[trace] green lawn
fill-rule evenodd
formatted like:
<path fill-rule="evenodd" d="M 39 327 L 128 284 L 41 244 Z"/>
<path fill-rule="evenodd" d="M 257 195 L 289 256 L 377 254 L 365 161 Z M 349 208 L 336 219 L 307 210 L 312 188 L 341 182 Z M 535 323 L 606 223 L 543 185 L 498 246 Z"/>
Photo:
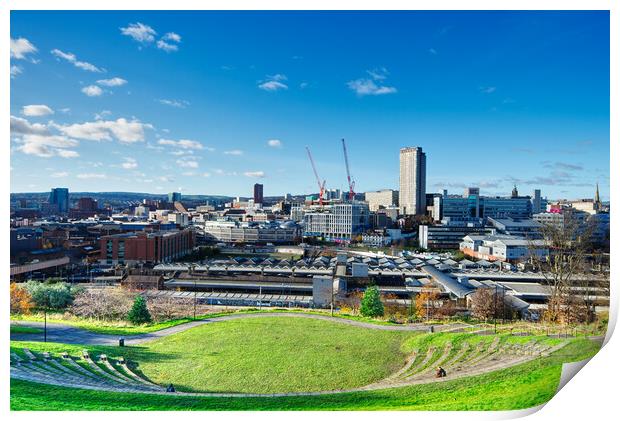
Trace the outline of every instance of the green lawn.
<path fill-rule="evenodd" d="M 522 409 L 542 404 L 552 398 L 557 387 L 563 362 L 578 361 L 592 356 L 599 350 L 599 345 L 593 341 L 577 339 L 549 357 L 488 374 L 445 382 L 368 392 L 361 392 L 321 396 L 274 398 L 222 398 L 159 396 L 123 393 L 111 393 L 55 387 L 14 380 L 11 381 L 11 409 L 16 410 L 503 410 Z M 59 346 L 65 349 L 69 346 Z"/>
<path fill-rule="evenodd" d="M 139 365 L 137 369 L 154 382 L 161 384 L 173 383 L 179 391 L 254 392 L 265 393 L 313 391 L 358 387 L 382 379 L 398 369 L 404 362 L 406 355 L 401 348 L 405 340 L 418 334 L 410 332 L 386 331 L 354 327 L 328 321 L 298 318 L 278 317 L 274 318 L 247 318 L 203 325 L 135 347 L 92 347 L 93 351 L 103 352 L 110 356 L 122 355 Z M 25 347 L 35 350 L 68 351 L 78 354 L 85 347 L 56 344 L 12 342 L 16 352 Z"/>
<path fill-rule="evenodd" d="M 40 328 L 36 328 L 32 327 L 22 326 L 11 325 L 10 328 L 10 333 L 13 334 L 31 334 L 42 333 L 44 329 Z"/>

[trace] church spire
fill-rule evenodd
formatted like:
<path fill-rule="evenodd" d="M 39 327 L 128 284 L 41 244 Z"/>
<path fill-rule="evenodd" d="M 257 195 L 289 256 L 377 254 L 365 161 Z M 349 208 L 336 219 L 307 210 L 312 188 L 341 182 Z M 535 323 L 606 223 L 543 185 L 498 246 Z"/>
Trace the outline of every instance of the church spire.
<path fill-rule="evenodd" d="M 601 204 L 599 190 L 599 185 L 597 181 L 596 186 L 596 191 L 594 201 L 597 206 L 600 207 Z"/>

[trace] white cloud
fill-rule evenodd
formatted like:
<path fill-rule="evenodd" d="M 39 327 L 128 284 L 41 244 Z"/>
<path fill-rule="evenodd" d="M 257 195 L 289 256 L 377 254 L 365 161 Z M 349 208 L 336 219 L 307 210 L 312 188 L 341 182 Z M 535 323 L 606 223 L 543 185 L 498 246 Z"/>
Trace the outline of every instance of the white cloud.
<path fill-rule="evenodd" d="M 12 136 L 26 135 L 28 134 L 46 136 L 51 135 L 47 126 L 43 124 L 37 123 L 32 124 L 27 120 L 23 118 L 17 117 L 10 115 L 10 131 Z"/>
<path fill-rule="evenodd" d="M 209 177 L 212 175 L 208 172 L 206 172 L 202 174 L 204 178 L 205 177 Z"/>
<path fill-rule="evenodd" d="M 184 168 L 198 168 L 198 162 L 197 162 L 191 158 L 181 158 L 176 160 L 177 165 Z"/>
<path fill-rule="evenodd" d="M 167 105 L 178 108 L 184 108 L 190 104 L 189 101 L 184 100 L 168 99 L 160 99 L 157 101 L 162 104 Z"/>
<path fill-rule="evenodd" d="M 179 43 L 180 41 L 181 43 L 181 36 L 173 32 L 167 32 L 161 39 L 168 40 Z"/>
<path fill-rule="evenodd" d="M 348 87 L 352 90 L 356 92 L 356 94 L 360 96 L 373 95 L 382 95 L 396 93 L 397 89 L 394 87 L 377 85 L 373 80 L 369 79 L 361 78 L 347 83 Z"/>
<path fill-rule="evenodd" d="M 82 173 L 84 174 L 79 174 L 78 173 L 77 178 L 82 179 L 103 179 L 107 178 L 106 174 L 98 173 Z"/>
<path fill-rule="evenodd" d="M 271 139 L 266 143 L 271 147 L 278 148 L 282 146 L 282 142 L 280 140 L 276 139 Z"/>
<path fill-rule="evenodd" d="M 258 85 L 259 88 L 263 90 L 272 92 L 280 90 L 284 90 L 288 89 L 288 86 L 280 82 L 276 81 L 268 81 L 262 83 Z"/>
<path fill-rule="evenodd" d="M 39 50 L 28 40 L 24 38 L 18 38 L 16 39 L 10 38 L 10 57 L 17 59 L 26 59 L 27 55 L 35 53 Z"/>
<path fill-rule="evenodd" d="M 102 79 L 97 81 L 97 83 L 103 86 L 112 87 L 122 86 L 123 85 L 127 83 L 127 81 L 123 79 L 118 77 L 113 77 L 115 78 L 107 79 Z"/>
<path fill-rule="evenodd" d="M 65 135 L 79 139 L 98 141 L 105 140 L 111 140 L 114 138 L 123 143 L 132 143 L 144 141 L 144 130 L 154 128 L 149 124 L 143 123 L 136 119 L 129 121 L 124 118 L 120 118 L 116 120 L 102 120 L 64 126 L 56 126 Z"/>
<path fill-rule="evenodd" d="M 103 94 L 103 90 L 98 86 L 94 85 L 90 85 L 81 89 L 81 92 L 90 97 L 94 97 L 99 96 Z"/>
<path fill-rule="evenodd" d="M 70 158 L 78 156 L 77 152 L 66 149 L 78 146 L 78 141 L 71 139 L 66 136 L 52 134 L 47 126 L 42 124 L 31 124 L 28 120 L 11 116 L 10 124 L 11 134 L 15 142 L 19 144 L 16 149 L 25 154 L 48 158 L 55 156 Z"/>
<path fill-rule="evenodd" d="M 373 95 L 373 96 L 397 93 L 397 89 L 395 87 L 383 85 L 389 74 L 388 70 L 384 67 L 376 69 L 366 71 L 372 78 L 361 78 L 347 82 L 347 86 L 359 96 Z"/>
<path fill-rule="evenodd" d="M 79 153 L 73 150 L 58 149 L 57 151 L 56 149 L 56 154 L 61 157 L 66 158 L 74 158 L 79 157 Z"/>
<path fill-rule="evenodd" d="M 243 154 L 243 151 L 236 149 L 232 150 L 224 151 L 224 154 L 229 155 L 231 155 L 238 156 Z"/>
<path fill-rule="evenodd" d="M 127 169 L 135 169 L 139 166 L 138 165 L 137 161 L 133 158 L 127 157 L 128 158 L 124 158 L 125 163 L 124 161 L 121 165 L 122 168 Z"/>
<path fill-rule="evenodd" d="M 54 49 L 50 51 L 53 55 L 61 59 L 63 59 L 71 63 L 76 67 L 80 68 L 87 71 L 96 72 L 101 72 L 105 71 L 90 63 L 81 61 L 80 62 L 77 58 L 74 53 L 66 53 L 58 49 Z"/>
<path fill-rule="evenodd" d="M 276 74 L 274 75 L 267 75 L 265 80 L 259 82 L 258 88 L 263 90 L 272 92 L 280 90 L 285 90 L 289 88 L 284 82 L 288 80 L 287 76 L 283 74 Z"/>
<path fill-rule="evenodd" d="M 147 25 L 138 22 L 129 24 L 126 28 L 120 28 L 122 34 L 128 36 L 132 38 L 136 41 L 142 43 L 149 43 L 154 41 L 154 37 L 157 33 L 153 28 Z"/>
<path fill-rule="evenodd" d="M 50 174 L 51 177 L 56 178 L 61 178 L 66 177 L 70 174 L 68 172 L 64 171 L 62 172 L 57 172 Z"/>
<path fill-rule="evenodd" d="M 156 46 L 157 44 L 157 48 L 167 52 L 177 51 L 178 50 L 178 46 L 173 44 L 168 43 L 163 40 L 158 40 Z"/>
<path fill-rule="evenodd" d="M 385 67 L 384 67 L 372 70 L 368 70 L 367 73 L 373 78 L 371 79 L 382 81 L 380 80 L 385 80 L 389 74 L 389 73 Z"/>
<path fill-rule="evenodd" d="M 111 115 L 111 111 L 107 110 L 103 110 L 99 113 L 95 113 L 94 116 L 95 120 L 101 120 L 106 116 L 107 116 Z"/>
<path fill-rule="evenodd" d="M 479 87 L 480 91 L 486 94 L 490 94 L 496 91 L 496 87 L 492 86 L 487 86 L 489 87 Z"/>
<path fill-rule="evenodd" d="M 40 104 L 42 105 L 27 105 L 22 108 L 22 114 L 26 116 L 43 116 L 47 115 L 54 114 L 54 112 L 51 108 L 46 105 Z"/>
<path fill-rule="evenodd" d="M 10 70 L 10 74 L 11 78 L 13 78 L 22 73 L 22 69 L 20 66 L 16 65 L 11 65 Z"/>
<path fill-rule="evenodd" d="M 244 172 L 244 175 L 248 177 L 255 178 L 263 178 L 265 177 L 265 173 L 262 171 L 247 171 L 249 172 Z"/>
<path fill-rule="evenodd" d="M 177 141 L 166 139 L 160 139 L 157 144 L 178 147 L 184 149 L 201 150 L 205 148 L 200 142 L 192 140 L 186 139 L 182 139 Z"/>

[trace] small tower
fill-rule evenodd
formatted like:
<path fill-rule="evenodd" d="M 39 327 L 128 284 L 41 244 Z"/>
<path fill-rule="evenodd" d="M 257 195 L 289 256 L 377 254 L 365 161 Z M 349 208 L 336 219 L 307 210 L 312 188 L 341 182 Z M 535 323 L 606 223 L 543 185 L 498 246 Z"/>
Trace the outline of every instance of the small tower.
<path fill-rule="evenodd" d="M 513 198 L 517 198 L 519 196 L 516 184 L 515 183 L 513 190 L 512 189 L 512 193 L 511 197 Z"/>
<path fill-rule="evenodd" d="M 594 204 L 595 210 L 600 210 L 602 206 L 602 204 L 600 200 L 599 187 L 598 181 L 596 184 L 596 191 L 594 199 Z"/>

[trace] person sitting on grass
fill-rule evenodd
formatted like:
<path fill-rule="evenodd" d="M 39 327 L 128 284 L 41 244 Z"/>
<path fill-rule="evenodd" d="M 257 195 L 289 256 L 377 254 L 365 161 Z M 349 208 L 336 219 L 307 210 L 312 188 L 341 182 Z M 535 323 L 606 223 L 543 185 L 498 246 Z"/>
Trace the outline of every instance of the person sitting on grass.
<path fill-rule="evenodd" d="M 440 366 L 441 367 L 437 367 L 436 376 L 437 378 L 441 378 L 446 377 L 447 373 L 446 373 L 445 369 L 444 369 Z"/>
<path fill-rule="evenodd" d="M 173 393 L 175 392 L 175 388 L 174 388 L 173 384 L 169 384 L 169 385 L 166 390 L 166 392 Z"/>

